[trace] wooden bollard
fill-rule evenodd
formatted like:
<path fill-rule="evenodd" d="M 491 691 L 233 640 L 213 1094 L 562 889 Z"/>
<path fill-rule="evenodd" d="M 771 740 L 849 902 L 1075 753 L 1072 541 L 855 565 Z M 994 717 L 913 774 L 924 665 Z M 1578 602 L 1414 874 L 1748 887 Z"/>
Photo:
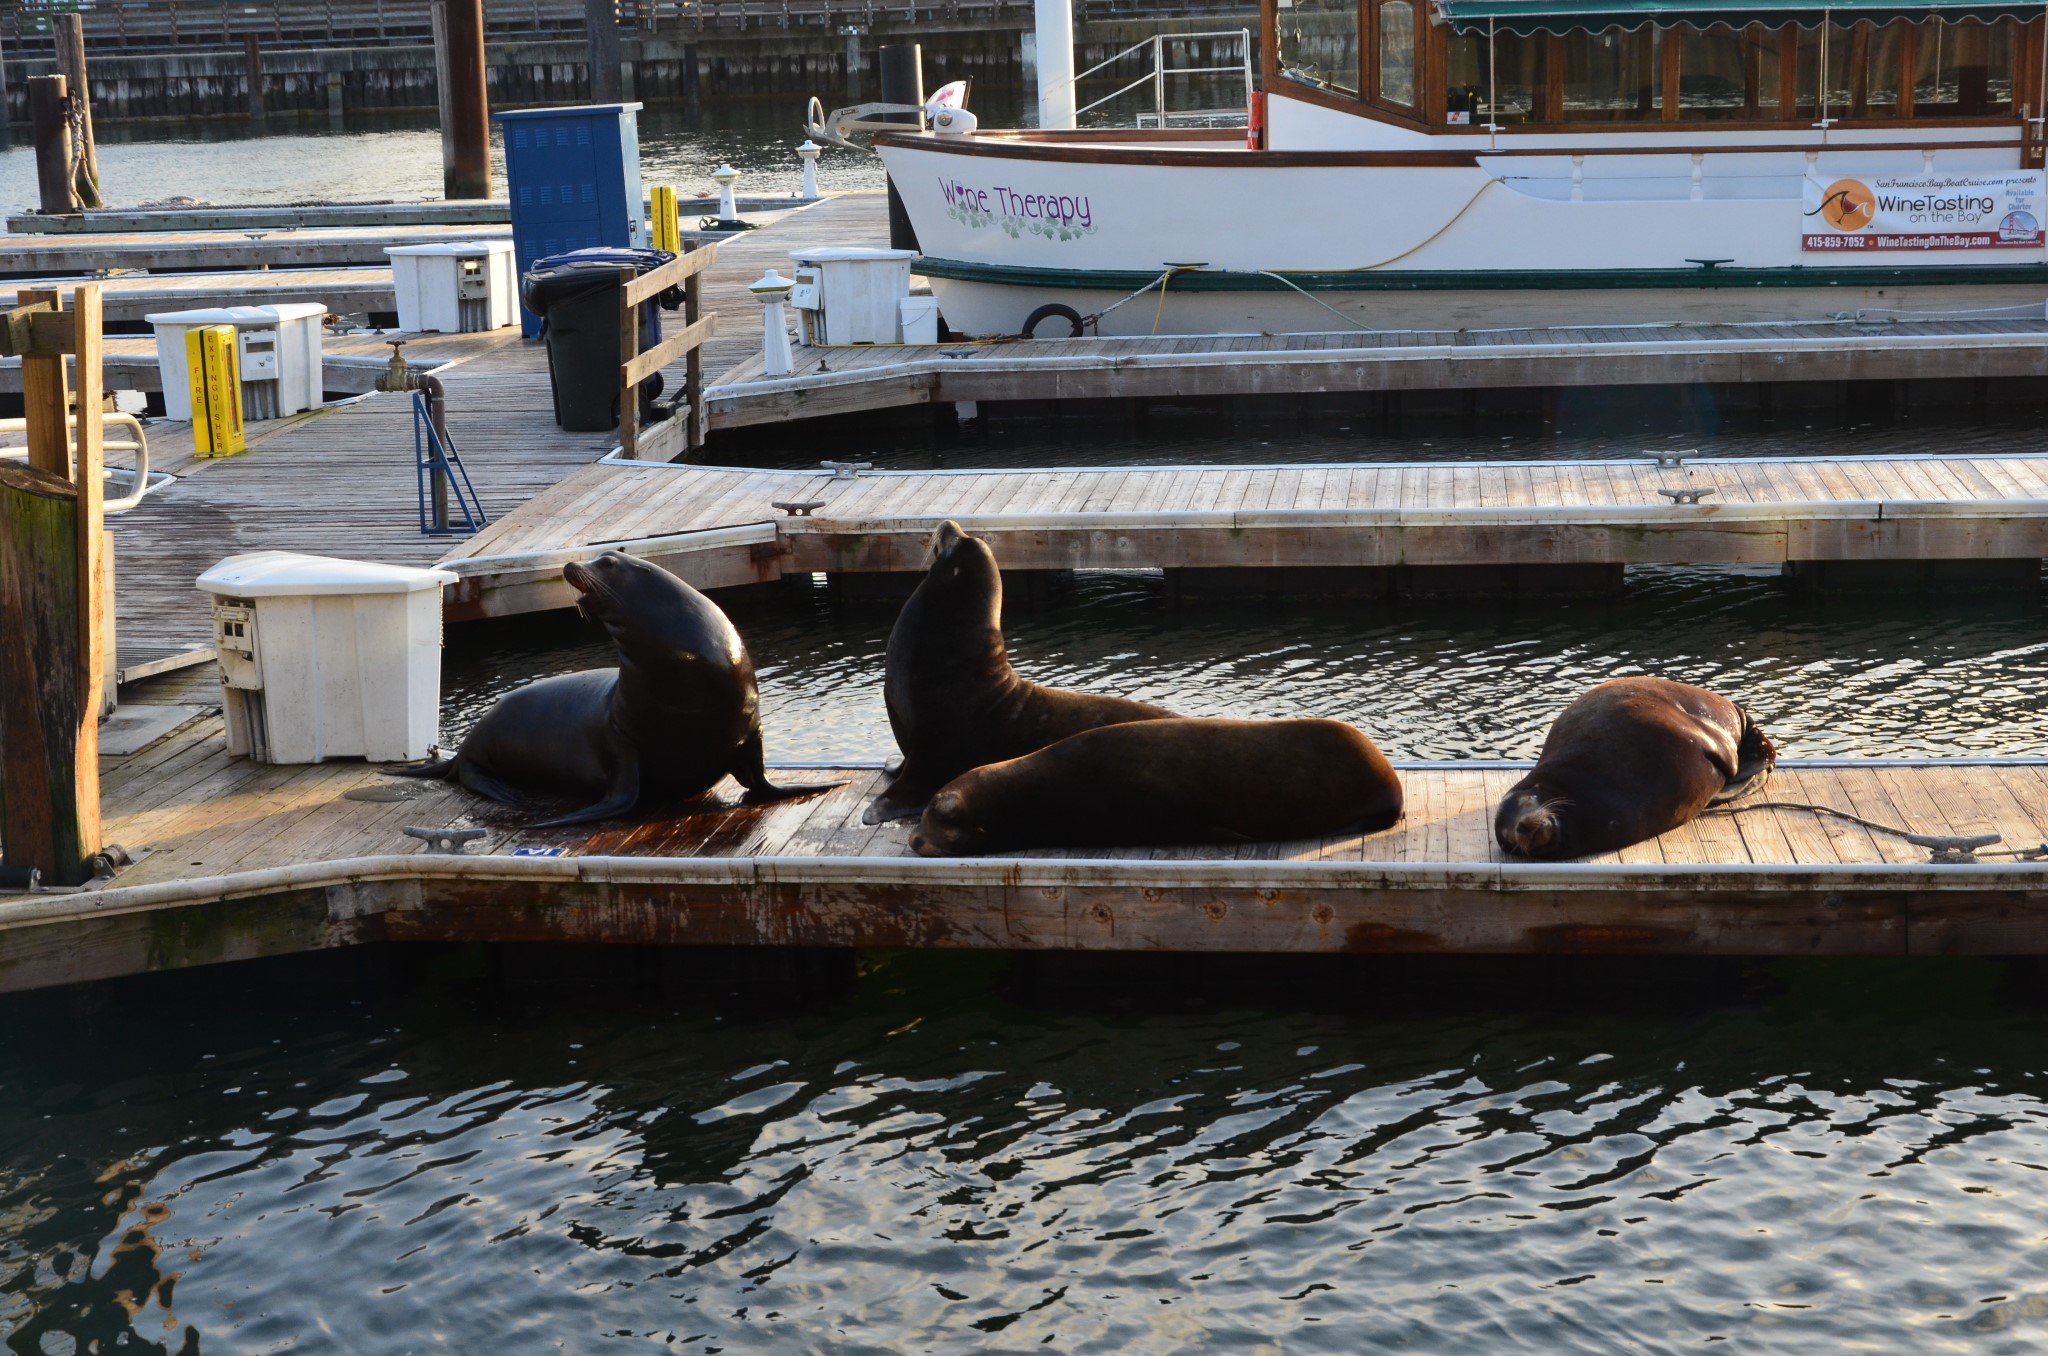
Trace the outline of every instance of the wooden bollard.
<path fill-rule="evenodd" d="M 99 187 L 99 176 L 81 14 L 59 13 L 52 16 L 56 67 L 68 82 L 66 91 L 74 138 L 72 148 L 75 191 L 86 209 L 97 209 L 104 206 Z"/>
<path fill-rule="evenodd" d="M 82 210 L 74 179 L 66 77 L 54 75 L 29 78 L 29 99 L 41 208 L 44 214 L 73 214 Z"/>
<path fill-rule="evenodd" d="M 82 884 L 91 877 L 87 859 L 101 848 L 95 738 L 81 750 L 81 734 L 96 730 L 97 712 L 86 710 L 88 657 L 79 643 L 78 498 L 76 487 L 66 479 L 13 462 L 0 462 L 0 619 L 10 640 L 0 648 L 0 803 L 0 858 L 7 866 L 39 869 L 48 884 Z"/>

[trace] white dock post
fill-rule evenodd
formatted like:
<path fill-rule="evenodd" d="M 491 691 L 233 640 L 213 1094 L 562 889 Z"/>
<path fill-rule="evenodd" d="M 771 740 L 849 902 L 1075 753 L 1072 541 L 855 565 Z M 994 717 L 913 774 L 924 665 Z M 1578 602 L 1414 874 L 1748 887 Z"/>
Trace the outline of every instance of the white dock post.
<path fill-rule="evenodd" d="M 719 197 L 718 218 L 719 222 L 731 222 L 739 219 L 735 201 L 734 184 L 741 174 L 727 163 L 722 163 L 710 176 L 718 186 Z"/>
<path fill-rule="evenodd" d="M 793 369 L 792 356 L 784 304 L 794 281 L 782 277 L 772 268 L 762 277 L 749 285 L 749 290 L 763 305 L 763 369 L 766 376 L 777 377 L 790 375 Z"/>
<path fill-rule="evenodd" d="M 1069 130 L 1076 126 L 1076 100 L 1071 0 L 1035 0 L 1035 39 L 1040 128 L 1051 130 Z"/>
<path fill-rule="evenodd" d="M 807 138 L 796 150 L 803 162 L 801 189 L 801 196 L 807 199 L 815 199 L 819 197 L 816 169 L 817 161 L 822 151 L 822 147 Z"/>

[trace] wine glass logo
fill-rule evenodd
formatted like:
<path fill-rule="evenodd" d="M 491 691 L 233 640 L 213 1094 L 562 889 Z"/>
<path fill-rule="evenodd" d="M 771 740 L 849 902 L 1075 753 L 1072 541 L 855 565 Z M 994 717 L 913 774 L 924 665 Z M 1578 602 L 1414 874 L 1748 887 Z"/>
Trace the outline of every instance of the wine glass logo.
<path fill-rule="evenodd" d="M 1875 199 L 1871 189 L 1860 180 L 1844 178 L 1828 186 L 1823 193 L 1819 207 L 1806 216 L 1820 215 L 1834 229 L 1847 232 L 1861 229 L 1874 221 Z"/>

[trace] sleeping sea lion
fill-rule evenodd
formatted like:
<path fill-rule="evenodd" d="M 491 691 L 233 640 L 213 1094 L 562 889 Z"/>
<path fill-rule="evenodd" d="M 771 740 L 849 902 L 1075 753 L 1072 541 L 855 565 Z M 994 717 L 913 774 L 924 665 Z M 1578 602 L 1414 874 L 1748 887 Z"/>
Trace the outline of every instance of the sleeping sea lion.
<path fill-rule="evenodd" d="M 1120 723 L 1172 717 L 1175 713 L 1146 703 L 1046 687 L 1021 678 L 1009 663 L 1001 626 L 1002 583 L 991 548 L 947 520 L 936 527 L 929 541 L 927 573 L 898 616 L 887 645 L 884 703 L 904 760 L 892 783 L 862 816 L 867 824 L 917 815 L 933 792 L 970 768 L 1022 756 L 1083 730 Z"/>
<path fill-rule="evenodd" d="M 1615 850 L 1655 836 L 1690 821 L 1708 806 L 1740 797 L 1762 787 L 1775 763 L 1776 747 L 1739 705 L 1713 692 L 1671 680 L 1646 676 L 1617 679 L 1599 684 L 1572 702 L 1553 722 L 1535 767 L 1509 790 L 1497 809 L 1494 833 L 1509 854 L 1545 860 L 1579 857 Z"/>
<path fill-rule="evenodd" d="M 608 550 L 588 565 L 571 562 L 563 576 L 579 593 L 579 610 L 605 626 L 618 650 L 619 666 L 540 679 L 503 695 L 468 732 L 453 758 L 396 771 L 401 775 L 452 779 L 493 800 L 515 802 L 539 795 L 587 799 L 584 808 L 535 824 L 542 827 L 583 823 L 625 814 L 646 800 L 682 801 L 700 795 L 730 774 L 746 788 L 748 802 L 772 801 L 829 789 L 831 785 L 776 787 L 766 779 L 755 673 L 743 640 L 717 605 L 676 576 L 644 560 Z"/>
<path fill-rule="evenodd" d="M 949 782 L 932 797 L 909 844 L 925 856 L 973 855 L 1035 847 L 1111 847 L 1286 840 L 1378 831 L 1400 820 L 1404 794 L 1396 771 L 1369 738 L 1345 723 L 1322 719 L 1249 720 L 1170 718 L 1105 726 L 1070 736 L 1029 755 L 972 769 Z"/>

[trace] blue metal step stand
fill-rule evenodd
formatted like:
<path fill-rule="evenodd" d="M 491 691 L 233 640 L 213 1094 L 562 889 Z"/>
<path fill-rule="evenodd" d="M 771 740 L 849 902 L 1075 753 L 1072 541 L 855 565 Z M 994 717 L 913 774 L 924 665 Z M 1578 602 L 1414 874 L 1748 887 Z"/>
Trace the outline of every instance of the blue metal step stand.
<path fill-rule="evenodd" d="M 415 390 L 412 394 L 414 418 L 416 472 L 421 533 L 428 535 L 469 535 L 489 523 L 451 436 L 445 441 L 432 424 L 426 393 Z M 462 525 L 456 525 L 447 511 L 445 496 L 436 496 L 432 489 L 438 477 L 462 515 Z"/>

